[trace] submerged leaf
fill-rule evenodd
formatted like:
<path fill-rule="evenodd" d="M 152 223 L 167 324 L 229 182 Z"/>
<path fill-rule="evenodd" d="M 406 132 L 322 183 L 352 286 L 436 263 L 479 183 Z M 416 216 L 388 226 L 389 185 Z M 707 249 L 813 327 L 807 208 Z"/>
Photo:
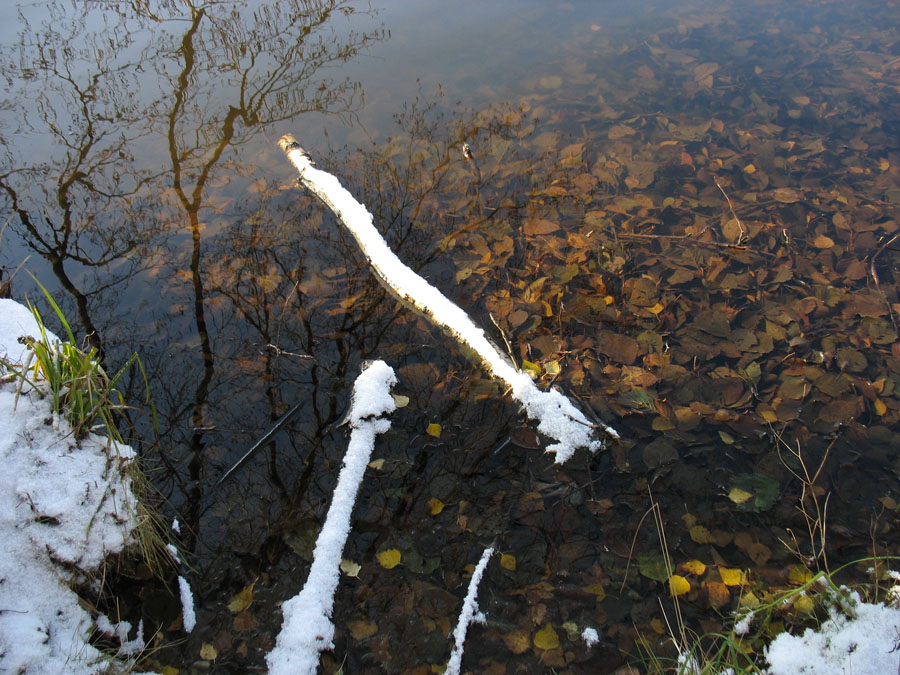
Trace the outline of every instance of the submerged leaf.
<path fill-rule="evenodd" d="M 361 570 L 361 565 L 347 559 L 342 559 L 340 564 L 340 568 L 347 576 L 351 577 L 358 578 L 358 575 Z"/>
<path fill-rule="evenodd" d="M 534 645 L 540 649 L 547 650 L 557 649 L 560 645 L 559 637 L 552 625 L 547 624 L 536 633 L 534 637 Z"/>
<path fill-rule="evenodd" d="M 675 574 L 669 578 L 669 583 L 670 591 L 673 596 L 678 596 L 683 595 L 689 592 L 691 588 L 690 582 L 685 577 Z"/>
<path fill-rule="evenodd" d="M 655 551 L 642 554 L 638 558 L 638 568 L 640 573 L 644 576 L 656 581 L 663 582 L 667 580 L 669 576 L 669 572 L 664 558 L 661 553 Z"/>
<path fill-rule="evenodd" d="M 735 476 L 729 496 L 739 509 L 744 511 L 759 512 L 768 510 L 774 505 L 780 492 L 780 485 L 778 481 L 763 474 L 753 473 L 751 474 L 742 474 Z M 735 496 L 744 499 L 737 502 L 731 495 L 736 489 Z M 743 498 L 746 493 L 751 497 Z"/>
<path fill-rule="evenodd" d="M 253 603 L 253 591 L 255 584 L 255 582 L 240 591 L 229 600 L 228 607 L 229 611 L 236 614 L 245 610 Z"/>
<path fill-rule="evenodd" d="M 723 583 L 727 586 L 736 586 L 746 584 L 746 579 L 742 570 L 738 569 L 726 568 L 720 567 L 719 572 Z"/>
<path fill-rule="evenodd" d="M 440 500 L 436 498 L 429 498 L 428 502 L 431 515 L 437 515 L 441 513 L 445 506 L 445 504 Z"/>
<path fill-rule="evenodd" d="M 702 562 L 698 560 L 692 560 L 685 562 L 682 566 L 685 570 L 691 573 L 696 575 L 701 576 L 705 573 L 706 569 L 706 565 Z"/>
<path fill-rule="evenodd" d="M 401 557 L 400 551 L 396 549 L 388 549 L 377 554 L 376 558 L 382 567 L 389 570 L 394 568 L 400 563 Z"/>

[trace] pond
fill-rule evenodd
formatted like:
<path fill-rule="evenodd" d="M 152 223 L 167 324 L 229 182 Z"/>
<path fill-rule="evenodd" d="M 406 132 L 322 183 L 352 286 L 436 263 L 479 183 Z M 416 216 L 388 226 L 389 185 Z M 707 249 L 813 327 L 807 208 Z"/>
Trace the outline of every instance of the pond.
<path fill-rule="evenodd" d="M 144 403 L 144 379 L 135 371 L 125 386 L 131 431 L 165 515 L 182 523 L 178 540 L 196 596 L 198 625 L 187 638 L 180 628 L 177 592 L 138 569 L 117 585 L 118 612 L 153 636 L 144 668 L 244 673 L 262 670 L 281 623 L 280 604 L 302 588 L 348 438 L 340 423 L 362 362 L 383 358 L 399 375 L 395 393 L 408 399 L 378 443 L 357 502 L 345 557 L 361 569 L 343 577 L 335 599 L 336 649 L 323 655 L 321 672 L 429 673 L 445 664 L 468 576 L 486 544 L 502 552 L 488 567 L 478 596 L 488 622 L 470 629 L 463 666 L 474 672 L 612 672 L 649 649 L 672 656 L 665 622 L 674 615 L 664 555 L 690 584 L 678 605 L 686 627 L 701 634 L 720 630 L 742 595 L 873 555 L 897 555 L 900 394 L 900 120 L 900 41 L 897 2 L 548 2 L 375 3 L 329 0 L 160 2 L 20 3 L 1 31 L 0 64 L 7 86 L 0 112 L 3 288 L 15 298 L 35 297 L 34 273 L 114 372 L 135 351 L 141 356 L 157 418 Z M 515 403 L 441 332 L 394 301 L 371 275 L 354 241 L 314 197 L 296 185 L 296 174 L 275 143 L 288 132 L 365 204 L 398 256 L 469 312 L 544 388 L 556 387 L 620 433 L 623 441 L 557 466 Z M 300 409 L 246 464 L 220 485 L 219 477 L 297 403 Z M 588 650 L 578 633 L 596 627 L 601 642 Z M 804 617 L 785 612 L 784 625 L 801 625 Z M 385 551 L 400 553 L 399 565 L 385 564 Z"/>

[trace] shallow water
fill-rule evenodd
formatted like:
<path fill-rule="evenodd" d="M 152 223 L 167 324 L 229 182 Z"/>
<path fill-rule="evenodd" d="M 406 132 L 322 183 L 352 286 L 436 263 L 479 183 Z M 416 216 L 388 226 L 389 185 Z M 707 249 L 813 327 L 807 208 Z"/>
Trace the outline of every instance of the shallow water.
<path fill-rule="evenodd" d="M 900 159 L 898 3 L 542 3 L 294 3 L 123 4 L 26 4 L 4 30 L 0 64 L 8 89 L 1 110 L 4 280 L 25 260 L 115 369 L 135 350 L 141 355 L 159 417 L 158 437 L 146 412 L 131 415 L 167 515 L 178 516 L 198 603 L 198 628 L 182 642 L 174 597 L 152 582 L 123 583 L 121 613 L 160 629 L 146 665 L 245 673 L 262 667 L 280 624 L 278 604 L 301 588 L 347 440 L 340 422 L 361 361 L 381 357 L 395 368 L 409 405 L 396 413 L 359 497 L 346 557 L 362 566 L 358 578 L 343 578 L 336 600 L 337 649 L 323 657 L 323 672 L 427 672 L 446 661 L 469 567 L 491 541 L 508 557 L 490 564 L 479 595 L 489 623 L 470 631 L 463 667 L 479 672 L 609 672 L 634 657 L 639 636 L 664 650 L 659 597 L 669 612 L 660 538 L 644 512 L 658 502 L 673 565 L 696 559 L 710 566 L 681 600 L 686 619 L 696 631 L 716 631 L 739 597 L 717 569 L 744 568 L 754 589 L 784 584 L 797 562 L 830 569 L 872 553 L 896 554 L 900 358 L 897 252 Z M 288 131 L 367 205 L 397 254 L 465 308 L 542 381 L 563 389 L 623 434 L 623 443 L 557 468 L 510 401 L 435 329 L 391 300 L 368 273 L 353 242 L 319 203 L 293 185 L 293 170 L 274 143 Z M 216 488 L 216 478 L 297 401 L 301 411 L 247 466 Z M 815 515 L 816 501 L 803 491 L 797 447 L 814 482 L 820 509 L 828 495 L 827 539 L 812 541 L 799 505 Z M 576 636 L 586 625 L 598 628 L 602 643 L 589 652 Z M 22 269 L 12 281 L 13 297 L 36 296 Z M 375 555 L 395 548 L 402 564 L 385 570 Z M 134 376 L 126 394 L 139 406 L 143 383 Z M 473 148 L 479 175 L 460 154 L 463 141 Z"/>

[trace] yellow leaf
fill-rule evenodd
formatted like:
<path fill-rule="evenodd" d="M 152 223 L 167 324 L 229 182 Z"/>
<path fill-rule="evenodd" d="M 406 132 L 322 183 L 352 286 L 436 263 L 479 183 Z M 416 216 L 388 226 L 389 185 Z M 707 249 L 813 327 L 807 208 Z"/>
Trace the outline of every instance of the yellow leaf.
<path fill-rule="evenodd" d="M 775 423 L 779 420 L 775 412 L 771 410 L 763 410 L 760 414 L 765 421 L 769 423 Z"/>
<path fill-rule="evenodd" d="M 428 501 L 429 506 L 431 515 L 438 515 L 444 509 L 445 505 L 442 501 L 436 498 L 430 498 Z"/>
<path fill-rule="evenodd" d="M 719 572 L 723 583 L 728 586 L 735 586 L 742 585 L 745 581 L 743 572 L 739 569 L 725 568 L 720 567 Z"/>
<path fill-rule="evenodd" d="M 354 562 L 343 558 L 340 564 L 340 569 L 348 576 L 358 578 L 358 575 L 361 569 L 361 565 Z"/>
<path fill-rule="evenodd" d="M 514 555 L 508 554 L 502 554 L 500 563 L 502 568 L 512 571 L 516 571 L 516 559 Z"/>
<path fill-rule="evenodd" d="M 233 613 L 239 613 L 247 609 L 253 603 L 253 588 L 256 582 L 246 587 L 231 598 L 228 604 L 228 609 Z"/>
<path fill-rule="evenodd" d="M 656 315 L 660 314 L 664 310 L 664 306 L 658 302 L 651 307 L 647 308 L 649 312 L 650 312 Z"/>
<path fill-rule="evenodd" d="M 212 644 L 203 642 L 200 651 L 200 655 L 201 659 L 208 661 L 215 660 L 218 653 L 216 649 Z"/>
<path fill-rule="evenodd" d="M 372 468 L 376 470 L 380 470 L 383 466 L 385 462 L 384 458 L 380 458 L 369 462 L 368 467 Z"/>
<path fill-rule="evenodd" d="M 549 650 L 558 648 L 560 644 L 558 635 L 551 624 L 547 624 L 534 635 L 534 645 L 540 649 Z"/>
<path fill-rule="evenodd" d="M 541 374 L 541 367 L 537 364 L 527 360 L 523 360 L 522 365 L 522 369 L 526 372 L 533 378 L 539 377 Z"/>
<path fill-rule="evenodd" d="M 706 527 L 700 525 L 696 525 L 690 528 L 690 535 L 692 540 L 697 543 L 703 544 L 712 542 L 712 537 L 709 531 Z"/>
<path fill-rule="evenodd" d="M 706 570 L 706 565 L 702 562 L 698 560 L 691 560 L 686 562 L 683 566 L 685 570 L 691 573 L 699 576 L 704 574 Z"/>
<path fill-rule="evenodd" d="M 684 577 L 676 574 L 671 576 L 669 579 L 670 590 L 673 596 L 678 596 L 683 595 L 689 592 L 691 588 L 690 582 Z"/>
<path fill-rule="evenodd" d="M 874 405 L 875 411 L 877 415 L 882 416 L 887 412 L 887 407 L 881 399 L 876 398 Z"/>
<path fill-rule="evenodd" d="M 746 608 L 753 610 L 757 609 L 761 604 L 760 600 L 751 590 L 741 596 L 739 603 L 741 607 Z"/>
<path fill-rule="evenodd" d="M 813 242 L 813 246 L 820 249 L 829 249 L 834 247 L 835 243 L 830 237 L 823 235 L 818 235 Z"/>
<path fill-rule="evenodd" d="M 409 397 L 402 395 L 391 393 L 394 400 L 395 404 L 397 408 L 401 408 L 405 407 L 409 405 L 410 401 Z"/>
<path fill-rule="evenodd" d="M 391 569 L 395 567 L 400 563 L 401 557 L 400 551 L 396 549 L 388 549 L 377 554 L 376 557 L 380 565 L 386 569 Z"/>
<path fill-rule="evenodd" d="M 797 585 L 801 585 L 812 579 L 813 575 L 811 571 L 804 566 L 796 563 L 790 570 L 788 580 L 792 584 Z"/>
<path fill-rule="evenodd" d="M 179 675 L 179 669 L 175 667 L 171 666 L 163 666 L 161 671 L 162 675 Z"/>
<path fill-rule="evenodd" d="M 582 587 L 585 592 L 596 596 L 597 601 L 601 601 L 605 599 L 606 595 L 605 589 L 601 583 L 595 583 Z"/>
<path fill-rule="evenodd" d="M 796 598 L 793 604 L 794 609 L 803 614 L 812 614 L 815 608 L 813 600 L 808 595 L 802 595 Z"/>
<path fill-rule="evenodd" d="M 426 433 L 436 438 L 440 438 L 441 433 L 442 429 L 440 424 L 434 423 L 430 423 L 426 429 Z"/>
<path fill-rule="evenodd" d="M 662 621 L 659 617 L 654 617 L 650 623 L 651 628 L 658 634 L 660 635 L 664 634 L 666 630 L 665 626 Z"/>
<path fill-rule="evenodd" d="M 879 162 L 879 167 L 881 171 L 887 171 L 889 170 L 891 165 L 889 161 L 885 158 L 881 158 Z"/>
<path fill-rule="evenodd" d="M 746 491 L 736 487 L 732 488 L 728 495 L 729 499 L 736 504 L 743 504 L 754 496 L 752 493 Z"/>
<path fill-rule="evenodd" d="M 749 175 L 751 175 L 757 171 L 757 168 L 752 164 L 747 164 L 743 169 L 743 171 Z"/>
<path fill-rule="evenodd" d="M 544 369 L 547 374 L 551 375 L 555 375 L 559 374 L 561 369 L 559 362 L 555 360 L 551 360 L 544 363 Z"/>

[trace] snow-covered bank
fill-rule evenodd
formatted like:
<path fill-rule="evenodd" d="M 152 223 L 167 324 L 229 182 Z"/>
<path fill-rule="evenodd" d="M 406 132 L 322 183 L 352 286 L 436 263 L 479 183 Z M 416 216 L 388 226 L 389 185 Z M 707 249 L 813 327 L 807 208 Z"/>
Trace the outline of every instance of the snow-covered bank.
<path fill-rule="evenodd" d="M 849 673 L 856 675 L 893 675 L 900 672 L 900 609 L 879 604 L 862 603 L 857 593 L 852 593 L 850 607 L 832 607 L 828 619 L 816 630 L 807 629 L 802 635 L 796 636 L 786 633 L 778 634 L 765 653 L 770 666 L 770 675 L 842 675 Z"/>
<path fill-rule="evenodd" d="M 129 446 L 108 447 L 108 440 L 92 434 L 77 443 L 66 419 L 55 419 L 48 398 L 41 399 L 37 391 L 24 392 L 16 402 L 16 382 L 0 382 L 0 528 L 3 549 L 0 555 L 0 672 L 93 674 L 109 663 L 111 658 L 88 643 L 96 621 L 80 605 L 68 582 L 94 583 L 104 559 L 129 544 L 135 525 L 136 504 L 127 470 L 135 455 Z M 13 363 L 22 363 L 26 348 L 17 341 L 21 335 L 41 336 L 30 311 L 12 300 L 0 299 L 0 356 Z M 108 628 L 114 625 L 103 616 L 98 623 Z M 0 377 L 8 373 L 0 365 Z"/>

